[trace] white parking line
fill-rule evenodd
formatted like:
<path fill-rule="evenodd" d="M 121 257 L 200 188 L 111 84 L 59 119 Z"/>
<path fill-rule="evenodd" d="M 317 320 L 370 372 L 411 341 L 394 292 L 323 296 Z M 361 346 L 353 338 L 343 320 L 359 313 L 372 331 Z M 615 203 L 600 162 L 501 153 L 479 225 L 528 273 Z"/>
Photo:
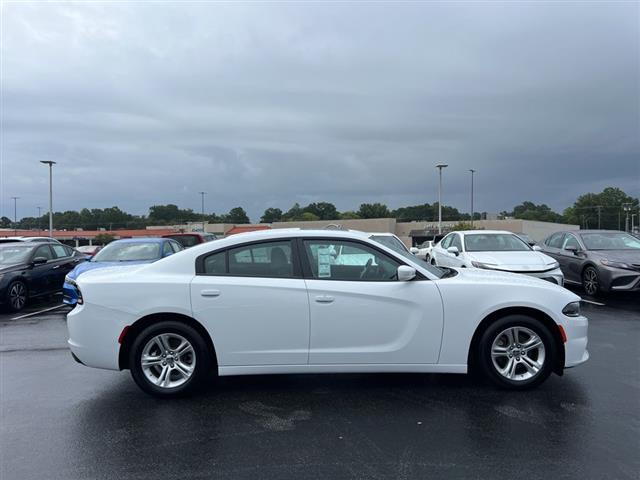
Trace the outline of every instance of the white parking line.
<path fill-rule="evenodd" d="M 65 304 L 61 304 L 56 306 L 45 309 L 27 314 L 20 316 L 12 318 L 11 320 L 17 320 L 37 315 L 57 309 L 65 306 Z"/>
<path fill-rule="evenodd" d="M 587 303 L 599 306 L 606 306 L 606 304 L 589 300 L 583 298 L 581 301 Z"/>

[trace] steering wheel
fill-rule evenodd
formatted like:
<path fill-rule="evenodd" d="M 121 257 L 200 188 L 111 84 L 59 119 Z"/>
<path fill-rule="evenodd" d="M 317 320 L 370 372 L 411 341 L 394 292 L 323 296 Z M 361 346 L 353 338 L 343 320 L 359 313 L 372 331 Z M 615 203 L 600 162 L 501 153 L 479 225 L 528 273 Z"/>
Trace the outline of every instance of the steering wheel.
<path fill-rule="evenodd" d="M 360 274 L 360 279 L 364 279 L 368 275 L 370 268 L 372 264 L 372 258 L 369 258 L 366 263 L 363 269 Z"/>

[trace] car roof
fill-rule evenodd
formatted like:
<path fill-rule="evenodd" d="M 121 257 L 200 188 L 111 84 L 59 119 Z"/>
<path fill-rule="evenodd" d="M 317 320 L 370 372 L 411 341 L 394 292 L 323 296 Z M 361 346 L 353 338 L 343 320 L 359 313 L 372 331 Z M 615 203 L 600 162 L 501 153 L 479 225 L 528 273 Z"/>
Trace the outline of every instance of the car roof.
<path fill-rule="evenodd" d="M 117 240 L 109 243 L 111 244 L 114 243 L 162 243 L 168 240 L 166 238 L 156 237 L 138 237 L 134 238 L 130 238 Z"/>

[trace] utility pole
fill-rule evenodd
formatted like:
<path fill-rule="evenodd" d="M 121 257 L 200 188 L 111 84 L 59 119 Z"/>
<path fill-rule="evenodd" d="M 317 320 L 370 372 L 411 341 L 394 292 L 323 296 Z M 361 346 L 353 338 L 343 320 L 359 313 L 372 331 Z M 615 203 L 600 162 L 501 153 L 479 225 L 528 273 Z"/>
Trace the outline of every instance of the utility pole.
<path fill-rule="evenodd" d="M 439 179 L 438 202 L 438 234 L 442 234 L 442 205 L 441 201 L 442 185 L 442 169 L 447 167 L 447 164 L 439 164 L 435 167 L 439 169 Z"/>
<path fill-rule="evenodd" d="M 471 173 L 471 226 L 473 229 L 474 223 L 474 173 L 477 171 L 473 169 L 468 169 Z"/>
<path fill-rule="evenodd" d="M 49 237 L 53 237 L 53 208 L 52 206 L 53 202 L 52 197 L 53 199 L 52 190 L 52 166 L 57 163 L 54 161 L 40 161 L 40 163 L 45 164 L 49 166 Z"/>
<path fill-rule="evenodd" d="M 603 207 L 600 205 L 599 205 L 595 207 L 597 209 L 598 219 L 598 229 L 601 229 L 601 211 Z"/>
<path fill-rule="evenodd" d="M 13 199 L 14 203 L 14 236 L 17 236 L 17 200 L 21 197 L 13 196 L 15 197 L 10 197 Z"/>
<path fill-rule="evenodd" d="M 201 195 L 201 204 L 202 224 L 202 232 L 205 233 L 205 216 L 204 199 L 207 192 L 202 191 L 198 193 Z"/>
<path fill-rule="evenodd" d="M 629 232 L 629 213 L 631 209 L 631 204 L 629 203 L 625 203 L 623 204 L 622 205 L 622 210 L 626 212 L 625 225 L 625 232 Z"/>

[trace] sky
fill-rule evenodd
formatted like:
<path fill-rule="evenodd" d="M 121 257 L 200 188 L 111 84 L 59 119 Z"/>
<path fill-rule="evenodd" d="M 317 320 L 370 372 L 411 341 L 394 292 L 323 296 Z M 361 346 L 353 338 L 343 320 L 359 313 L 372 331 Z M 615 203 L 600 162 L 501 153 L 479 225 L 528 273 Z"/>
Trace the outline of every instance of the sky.
<path fill-rule="evenodd" d="M 561 211 L 581 194 L 616 185 L 635 197 L 640 195 L 640 4 L 636 2 L 466 2 L 222 3 L 198 2 L 9 2 L 1 0 L 0 61 L 0 214 L 13 218 L 13 196 L 17 196 L 18 217 L 36 215 L 38 206 L 48 206 L 48 170 L 40 160 L 54 160 L 54 210 L 118 207 L 135 214 L 146 214 L 150 205 L 171 203 L 200 212 L 200 191 L 206 191 L 206 212 L 222 213 L 241 205 L 256 222 L 266 207 L 290 208 L 294 202 L 332 201 L 339 210 L 356 210 L 362 202 L 384 202 L 392 208 L 438 201 L 437 163 L 449 164 L 443 172 L 443 203 L 470 211 L 470 169 L 475 169 L 475 211 L 501 212 L 529 199 Z"/>

